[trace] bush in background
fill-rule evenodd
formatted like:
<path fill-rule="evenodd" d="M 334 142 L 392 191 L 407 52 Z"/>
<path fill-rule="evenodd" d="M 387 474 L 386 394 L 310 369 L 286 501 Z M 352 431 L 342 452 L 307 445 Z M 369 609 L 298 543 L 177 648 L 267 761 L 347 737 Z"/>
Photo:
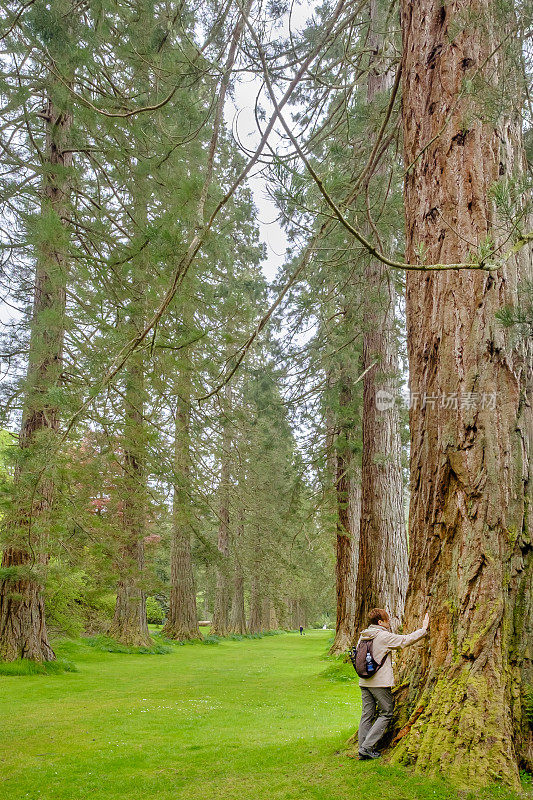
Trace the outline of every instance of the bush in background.
<path fill-rule="evenodd" d="M 52 634 L 74 638 L 84 634 L 96 634 L 105 632 L 113 618 L 116 596 L 107 590 L 93 585 L 90 576 L 83 570 L 65 570 L 65 565 L 58 560 L 51 559 L 49 567 L 45 591 L 45 600 L 47 625 Z"/>
<path fill-rule="evenodd" d="M 155 597 L 150 596 L 146 598 L 146 605 L 147 619 L 148 623 L 153 624 L 162 625 L 164 617 L 164 612 L 162 607 Z"/>

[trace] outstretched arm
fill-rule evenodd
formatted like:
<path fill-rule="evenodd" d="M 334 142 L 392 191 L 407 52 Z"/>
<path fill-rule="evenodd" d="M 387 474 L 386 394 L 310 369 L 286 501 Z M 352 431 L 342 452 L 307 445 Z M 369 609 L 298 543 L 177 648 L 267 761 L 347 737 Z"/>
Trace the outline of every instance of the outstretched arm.
<path fill-rule="evenodd" d="M 390 649 L 397 649 L 406 647 L 411 645 L 423 638 L 427 633 L 429 622 L 429 616 L 426 612 L 422 627 L 409 634 L 403 635 L 394 633 L 384 630 L 382 642 Z"/>

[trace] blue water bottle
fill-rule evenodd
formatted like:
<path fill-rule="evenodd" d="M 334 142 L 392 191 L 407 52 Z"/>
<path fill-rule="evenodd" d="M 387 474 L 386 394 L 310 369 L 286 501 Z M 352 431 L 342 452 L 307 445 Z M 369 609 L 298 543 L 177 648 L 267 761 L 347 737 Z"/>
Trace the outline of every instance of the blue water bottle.
<path fill-rule="evenodd" d="M 366 653 L 366 664 L 367 672 L 370 676 L 375 670 L 375 669 L 372 657 L 371 657 L 370 653 Z"/>

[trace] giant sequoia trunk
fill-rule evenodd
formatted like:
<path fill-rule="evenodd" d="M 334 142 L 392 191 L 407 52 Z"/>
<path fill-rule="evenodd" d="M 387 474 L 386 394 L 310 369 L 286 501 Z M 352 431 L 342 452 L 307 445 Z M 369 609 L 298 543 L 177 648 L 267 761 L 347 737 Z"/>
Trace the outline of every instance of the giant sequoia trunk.
<path fill-rule="evenodd" d="M 56 389 L 61 382 L 68 266 L 63 239 L 54 234 L 54 238 L 42 244 L 37 255 L 31 334 L 23 414 L 19 440 L 20 454 L 15 477 L 13 508 L 6 521 L 8 545 L 2 553 L 2 566 L 8 576 L 0 582 L 0 658 L 10 660 L 25 658 L 39 661 L 50 660 L 55 657 L 47 638 L 42 591 L 43 572 L 47 561 L 46 551 L 48 532 L 52 523 L 54 496 L 54 449 L 57 444 L 60 416 Z M 68 216 L 70 184 L 68 170 L 72 162 L 72 153 L 67 151 L 72 119 L 70 111 L 59 107 L 49 98 L 45 112 L 46 140 L 43 187 L 42 216 L 52 230 L 65 223 Z"/>
<path fill-rule="evenodd" d="M 246 634 L 246 624 L 244 600 L 244 573 L 241 558 L 241 553 L 244 543 L 244 514 L 242 508 L 239 517 L 239 522 L 236 530 L 233 550 L 234 550 L 233 588 L 229 626 L 229 632 L 235 634 Z"/>
<path fill-rule="evenodd" d="M 381 262 L 369 259 L 365 269 L 365 291 L 367 298 L 363 344 L 363 368 L 365 372 L 363 394 L 363 414 L 362 419 L 363 441 L 361 479 L 361 517 L 357 581 L 355 593 L 355 629 L 365 626 L 369 610 L 375 606 L 388 609 L 394 629 L 401 621 L 407 586 L 407 538 L 403 504 L 403 492 L 399 414 L 396 399 L 399 373 L 395 327 L 395 291 L 388 268 Z M 382 93 L 390 89 L 394 80 L 390 65 L 382 56 L 383 38 L 379 31 L 381 4 L 376 0 L 371 0 L 369 47 L 372 54 L 368 80 L 367 97 L 370 104 Z M 383 169 L 378 167 L 376 177 L 380 179 Z"/>
<path fill-rule="evenodd" d="M 244 603 L 244 575 L 242 565 L 238 556 L 236 554 L 234 562 L 233 590 L 229 626 L 228 632 L 234 634 L 246 634 L 246 623 Z"/>
<path fill-rule="evenodd" d="M 117 585 L 117 596 L 114 617 L 108 633 L 123 644 L 136 647 L 150 646 L 151 642 L 146 613 L 145 576 L 145 549 L 147 493 L 146 476 L 145 383 L 145 352 L 139 348 L 130 355 L 124 370 L 124 418 L 122 442 L 124 462 L 122 488 L 122 527 L 117 533 L 119 548 L 117 563 L 118 580 Z M 133 337 L 143 328 L 146 312 L 146 300 L 145 283 L 149 276 L 149 258 L 147 249 L 143 248 L 131 262 L 132 275 L 129 285 L 127 335 Z M 133 171 L 132 193 L 137 224 L 146 228 L 148 202 L 146 181 Z M 147 156 L 145 151 L 140 159 L 143 163 Z"/>
<path fill-rule="evenodd" d="M 262 629 L 262 605 L 260 579 L 260 566 L 259 562 L 255 562 L 252 569 L 250 600 L 250 607 L 248 629 L 248 633 L 259 633 Z"/>
<path fill-rule="evenodd" d="M 263 602 L 263 629 L 269 631 L 275 631 L 279 630 L 279 621 L 277 611 L 273 600 L 270 598 Z"/>
<path fill-rule="evenodd" d="M 355 599 L 359 538 L 361 487 L 356 475 L 351 476 L 348 465 L 352 459 L 348 454 L 337 453 L 337 478 L 336 483 L 337 511 L 336 560 L 335 568 L 336 574 L 336 631 L 330 654 L 339 654 L 346 651 L 351 644 L 355 634 Z"/>
<path fill-rule="evenodd" d="M 124 473 L 122 507 L 122 526 L 117 564 L 119 578 L 117 584 L 117 596 L 114 617 L 108 632 L 110 636 L 128 646 L 149 646 L 151 642 L 146 615 L 146 598 L 143 585 L 145 556 L 144 549 L 146 502 L 144 459 L 144 361 L 142 351 L 138 350 L 130 356 L 126 370 L 124 440 Z M 131 327 L 143 320 L 142 313 L 139 318 L 130 320 Z"/>
<path fill-rule="evenodd" d="M 221 476 L 219 487 L 219 523 L 217 545 L 220 555 L 220 559 L 217 565 L 217 579 L 214 610 L 211 633 L 225 637 L 229 631 L 229 617 L 231 598 L 229 567 L 230 523 L 230 495 L 231 465 L 230 460 L 231 434 L 228 416 L 231 408 L 231 389 L 228 383 L 225 389 L 223 412 L 225 416 L 222 433 Z"/>
<path fill-rule="evenodd" d="M 355 463 L 350 434 L 353 422 L 351 418 L 352 408 L 352 397 L 350 389 L 350 379 L 346 371 L 342 370 L 340 379 L 342 384 L 339 395 L 339 407 L 340 427 L 335 444 L 335 483 L 337 520 L 336 527 L 336 631 L 330 653 L 334 655 L 347 651 L 355 635 L 355 597 L 359 543 L 361 496 L 360 471 Z"/>
<path fill-rule="evenodd" d="M 194 575 L 191 552 L 190 497 L 190 445 L 189 438 L 191 385 L 190 384 L 190 370 L 184 370 L 184 380 L 179 393 L 175 415 L 174 464 L 175 478 L 173 500 L 171 559 L 171 581 L 169 611 L 163 633 L 170 638 L 180 640 L 188 640 L 201 638 L 198 623 Z"/>
<path fill-rule="evenodd" d="M 531 498 L 530 466 L 531 396 L 527 396 L 524 378 L 527 366 L 494 317 L 499 307 L 516 302 L 517 280 L 531 274 L 531 262 L 524 252 L 492 273 L 481 271 L 410 272 L 407 277 L 407 315 L 411 386 L 411 485 L 409 583 L 405 614 L 406 630 L 418 625 L 427 607 L 431 617 L 430 637 L 420 646 L 406 650 L 401 661 L 393 761 L 415 765 L 417 772 L 440 773 L 470 786 L 498 779 L 518 788 L 518 765 L 532 767 L 532 732 L 524 716 L 524 689 L 532 683 L 532 532 L 526 504 Z M 493 183 L 523 169 L 519 125 L 510 119 L 484 120 L 483 107 L 467 95 L 458 99 L 464 80 L 480 71 L 488 82 L 498 80 L 503 52 L 494 33 L 506 30 L 489 19 L 495 7 L 486 0 L 476 4 L 476 21 L 468 16 L 473 5 L 465 0 L 444 5 L 438 0 L 402 0 L 403 61 L 403 117 L 406 176 L 407 259 L 414 261 L 423 245 L 428 263 L 464 261 L 485 239 L 502 240 L 498 217 L 490 195 Z"/>

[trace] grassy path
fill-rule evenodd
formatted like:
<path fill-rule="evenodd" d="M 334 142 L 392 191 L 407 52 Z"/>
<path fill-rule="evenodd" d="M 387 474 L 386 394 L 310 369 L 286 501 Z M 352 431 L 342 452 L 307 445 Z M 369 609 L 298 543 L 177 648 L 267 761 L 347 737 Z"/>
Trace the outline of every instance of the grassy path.
<path fill-rule="evenodd" d="M 304 637 L 289 634 L 242 641 L 226 641 L 214 646 L 190 645 L 174 648 L 169 655 L 127 655 L 98 652 L 80 643 L 65 643 L 57 649 L 76 663 L 80 672 L 46 676 L 0 677 L 0 800 L 23 800 L 138 800 L 347 800 L 356 797 L 380 800 L 455 800 L 459 798 L 512 797 L 508 792 L 495 790 L 486 795 L 455 792 L 443 782 L 429 781 L 377 762 L 358 762 L 336 753 L 356 727 L 360 706 L 357 682 L 334 682 L 320 675 L 329 665 L 320 659 L 327 646 L 329 634 L 318 630 Z"/>

